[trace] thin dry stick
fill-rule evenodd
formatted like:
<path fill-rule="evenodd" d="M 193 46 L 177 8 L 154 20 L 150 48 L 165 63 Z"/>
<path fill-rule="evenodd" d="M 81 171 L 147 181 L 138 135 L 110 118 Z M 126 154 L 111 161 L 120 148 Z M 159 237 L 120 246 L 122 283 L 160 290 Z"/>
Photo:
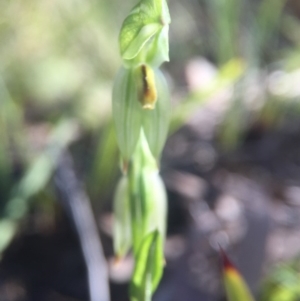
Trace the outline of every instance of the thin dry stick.
<path fill-rule="evenodd" d="M 54 179 L 55 185 L 61 195 L 61 200 L 74 223 L 79 236 L 81 246 L 87 267 L 90 296 L 90 301 L 110 301 L 110 296 L 108 284 L 108 277 L 107 266 L 102 247 L 99 237 L 96 224 L 88 197 L 85 192 L 81 184 L 77 178 L 74 171 L 72 159 L 69 153 L 65 152 L 62 156 L 54 175 Z"/>

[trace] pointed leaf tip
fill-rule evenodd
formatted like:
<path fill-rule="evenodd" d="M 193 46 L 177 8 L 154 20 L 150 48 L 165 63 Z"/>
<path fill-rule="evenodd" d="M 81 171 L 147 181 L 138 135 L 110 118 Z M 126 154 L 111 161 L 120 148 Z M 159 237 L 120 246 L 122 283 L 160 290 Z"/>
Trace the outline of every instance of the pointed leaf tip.
<path fill-rule="evenodd" d="M 225 251 L 220 248 L 220 250 L 223 266 L 223 278 L 227 300 L 230 301 L 254 301 L 254 299 L 246 283 L 243 278 L 239 272 L 231 262 L 227 255 L 226 255 Z"/>
<path fill-rule="evenodd" d="M 223 269 L 227 270 L 230 269 L 237 270 L 236 268 L 230 260 L 229 258 L 221 246 L 220 247 L 220 252 L 222 263 Z"/>

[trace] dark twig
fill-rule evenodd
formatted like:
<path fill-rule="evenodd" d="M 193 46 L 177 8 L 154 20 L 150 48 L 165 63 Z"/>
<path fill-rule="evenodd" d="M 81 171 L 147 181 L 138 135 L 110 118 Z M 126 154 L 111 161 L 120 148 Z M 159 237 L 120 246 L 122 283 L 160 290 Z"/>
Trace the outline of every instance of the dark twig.
<path fill-rule="evenodd" d="M 65 152 L 61 157 L 60 161 L 54 175 L 54 180 L 56 188 L 61 196 L 61 200 L 74 223 L 78 233 L 85 260 L 87 266 L 90 297 L 90 301 L 108 301 L 110 300 L 108 283 L 107 266 L 102 247 L 99 237 L 96 224 L 88 197 L 85 192 L 74 171 L 72 159 L 69 153 Z"/>

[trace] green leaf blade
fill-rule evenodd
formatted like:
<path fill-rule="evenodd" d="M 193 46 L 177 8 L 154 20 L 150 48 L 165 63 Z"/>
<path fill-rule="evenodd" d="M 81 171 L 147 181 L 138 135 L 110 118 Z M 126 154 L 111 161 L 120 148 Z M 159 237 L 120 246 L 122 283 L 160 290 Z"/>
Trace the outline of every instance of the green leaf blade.
<path fill-rule="evenodd" d="M 221 250 L 221 252 L 223 263 L 223 280 L 228 301 L 255 301 L 246 283 L 243 278 L 239 272 L 231 262 L 223 250 Z"/>

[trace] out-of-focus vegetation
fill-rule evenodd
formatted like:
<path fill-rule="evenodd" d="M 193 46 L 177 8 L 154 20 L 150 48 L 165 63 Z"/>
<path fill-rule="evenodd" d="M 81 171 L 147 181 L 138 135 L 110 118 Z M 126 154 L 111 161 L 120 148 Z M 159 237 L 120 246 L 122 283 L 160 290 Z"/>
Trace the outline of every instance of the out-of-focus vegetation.
<path fill-rule="evenodd" d="M 296 15 L 299 7 L 292 2 L 283 0 L 241 1 L 236 0 L 226 1 L 212 0 L 214 1 L 193 1 L 183 5 L 175 2 L 174 7 L 180 17 L 173 22 L 173 40 L 171 37 L 171 52 L 181 50 L 180 55 L 185 57 L 201 55 L 213 61 L 221 76 L 215 87 L 215 81 L 188 96 L 187 101 L 178 108 L 182 113 L 186 107 L 195 108 L 192 104 L 207 100 L 213 87 L 217 90 L 222 90 L 222 83 L 230 78 L 230 100 L 228 110 L 221 129 L 221 140 L 226 147 L 233 147 L 238 143 L 242 141 L 243 133 L 252 123 L 261 122 L 267 127 L 277 124 L 292 111 L 299 112 L 298 100 L 299 94 L 297 86 L 300 60 L 299 53 L 299 39 L 297 32 L 299 28 L 299 20 Z M 230 64 L 236 68 L 226 68 L 230 62 L 237 62 L 238 59 L 239 65 Z M 234 78 L 234 85 L 232 85 L 232 78 L 235 74 L 239 78 Z M 222 72 L 224 67 L 227 72 Z M 189 16 L 191 21 L 187 22 Z M 189 47 L 185 47 L 188 43 Z"/>
<path fill-rule="evenodd" d="M 268 277 L 265 280 L 260 300 L 264 301 L 270 300 L 279 301 L 295 301 L 299 300 L 300 296 L 299 280 L 300 274 L 300 270 L 299 257 L 286 263 L 282 265 L 282 263 L 275 267 Z"/>
<path fill-rule="evenodd" d="M 20 1 L 0 1 L 0 248 L 2 252 L 18 229 L 19 224 L 32 208 L 39 207 L 51 214 L 56 198 L 50 180 L 61 151 L 65 148 L 71 148 L 96 213 L 100 210 L 115 184 L 118 164 L 115 136 L 111 122 L 111 94 L 112 82 L 120 62 L 117 38 L 122 21 L 135 1 L 105 0 L 69 0 L 61 1 L 39 0 Z M 170 29 L 170 59 L 172 63 L 164 66 L 173 86 L 174 103 L 172 131 L 178 129 L 198 107 L 210 101 L 213 97 L 222 93 L 226 94 L 226 110 L 216 134 L 219 144 L 226 148 L 233 148 L 243 141 L 244 134 L 252 125 L 265 129 L 279 126 L 285 121 L 300 114 L 299 98 L 300 66 L 300 9 L 297 1 L 287 0 L 170 0 L 169 4 L 172 17 L 172 25 Z M 184 70 L 189 60 L 201 57 L 209 61 L 214 71 L 211 79 L 206 84 L 192 87 L 184 77 Z M 298 274 L 290 274 L 299 280 Z"/>
<path fill-rule="evenodd" d="M 112 184 L 112 178 L 116 168 L 116 150 L 114 136 L 111 132 L 110 113 L 110 103 L 111 85 L 118 63 L 118 50 L 116 37 L 119 25 L 118 18 L 120 12 L 116 2 L 108 3 L 104 1 L 50 1 L 32 1 L 26 2 L 1 2 L 0 27 L 0 93 L 1 97 L 0 102 L 0 136 L 1 214 L 4 219 L 14 220 L 23 217 L 29 209 L 29 203 L 39 192 L 38 202 L 47 200 L 50 192 L 47 187 L 61 150 L 76 140 L 91 134 L 94 138 L 88 142 L 93 145 L 91 152 L 86 153 L 88 160 L 84 159 L 87 183 L 91 195 L 99 202 L 99 193 L 105 193 L 105 188 Z M 7 231 L 1 231 L 5 245 Z M 110 18 L 114 12 L 114 18 Z"/>

